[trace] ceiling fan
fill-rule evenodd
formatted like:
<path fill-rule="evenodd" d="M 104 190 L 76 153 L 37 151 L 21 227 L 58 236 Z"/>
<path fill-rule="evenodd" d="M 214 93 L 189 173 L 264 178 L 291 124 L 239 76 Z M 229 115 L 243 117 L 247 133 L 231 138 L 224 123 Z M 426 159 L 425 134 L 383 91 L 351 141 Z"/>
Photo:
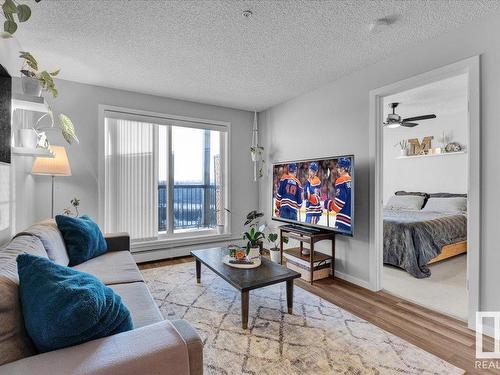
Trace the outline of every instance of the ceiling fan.
<path fill-rule="evenodd" d="M 392 108 L 392 113 L 388 114 L 386 121 L 383 124 L 384 127 L 392 128 L 396 128 L 400 126 L 407 127 L 413 127 L 419 124 L 412 121 L 418 121 L 436 118 L 436 115 L 434 114 L 425 115 L 407 118 L 402 119 L 399 115 L 395 113 L 395 108 L 401 103 L 395 102 L 388 105 Z"/>

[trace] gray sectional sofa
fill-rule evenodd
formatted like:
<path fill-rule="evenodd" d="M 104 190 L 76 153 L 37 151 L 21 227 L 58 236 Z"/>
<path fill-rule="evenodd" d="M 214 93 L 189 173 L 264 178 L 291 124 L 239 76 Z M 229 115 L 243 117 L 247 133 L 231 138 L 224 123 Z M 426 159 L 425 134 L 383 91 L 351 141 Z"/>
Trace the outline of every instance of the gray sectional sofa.
<path fill-rule="evenodd" d="M 139 270 L 130 253 L 130 240 L 127 234 L 105 235 L 109 252 L 73 268 L 94 275 L 120 295 L 131 313 L 134 325 L 134 330 L 51 352 L 38 354 L 25 331 L 21 307 L 18 295 L 18 281 L 16 259 L 18 254 L 24 252 L 48 258 L 59 264 L 67 266 L 69 261 L 62 237 L 54 220 L 46 220 L 37 224 L 18 234 L 0 250 L 0 374 L 21 375 L 35 374 L 39 375 L 66 374 L 120 374 L 129 375 L 146 374 L 198 375 L 203 373 L 203 346 L 200 337 L 188 322 L 182 320 L 168 321 L 164 320 L 149 291 Z"/>

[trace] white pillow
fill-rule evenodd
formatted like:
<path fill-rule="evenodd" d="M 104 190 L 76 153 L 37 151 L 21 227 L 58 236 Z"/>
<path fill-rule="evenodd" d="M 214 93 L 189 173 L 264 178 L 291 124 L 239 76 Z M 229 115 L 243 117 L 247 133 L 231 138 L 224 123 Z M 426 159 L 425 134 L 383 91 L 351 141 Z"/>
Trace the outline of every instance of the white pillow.
<path fill-rule="evenodd" d="M 391 196 L 385 208 L 395 210 L 421 210 L 424 203 L 424 197 L 415 195 L 395 195 Z"/>
<path fill-rule="evenodd" d="M 434 198 L 430 197 L 422 211 L 447 212 L 467 212 L 467 198 L 463 197 Z"/>

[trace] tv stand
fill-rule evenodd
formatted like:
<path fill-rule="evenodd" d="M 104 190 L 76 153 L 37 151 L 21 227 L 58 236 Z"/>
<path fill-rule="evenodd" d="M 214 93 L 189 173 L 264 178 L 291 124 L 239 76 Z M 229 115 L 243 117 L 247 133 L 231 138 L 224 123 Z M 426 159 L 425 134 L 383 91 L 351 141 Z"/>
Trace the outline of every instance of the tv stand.
<path fill-rule="evenodd" d="M 331 276 L 334 280 L 335 252 L 335 237 L 336 233 L 332 231 L 322 231 L 314 229 L 309 231 L 310 227 L 305 230 L 303 226 L 293 225 L 285 225 L 280 227 L 280 263 L 283 264 L 283 253 L 296 258 L 300 260 L 309 262 L 310 278 L 310 284 L 312 285 L 314 281 L 314 264 L 320 262 L 320 263 L 331 259 Z M 332 255 L 328 255 L 314 250 L 315 243 L 324 240 L 330 240 Z M 288 238 L 298 240 L 300 244 L 299 249 L 291 250 L 284 250 L 283 238 Z M 310 252 L 307 256 L 302 253 L 304 243 L 309 244 Z"/>

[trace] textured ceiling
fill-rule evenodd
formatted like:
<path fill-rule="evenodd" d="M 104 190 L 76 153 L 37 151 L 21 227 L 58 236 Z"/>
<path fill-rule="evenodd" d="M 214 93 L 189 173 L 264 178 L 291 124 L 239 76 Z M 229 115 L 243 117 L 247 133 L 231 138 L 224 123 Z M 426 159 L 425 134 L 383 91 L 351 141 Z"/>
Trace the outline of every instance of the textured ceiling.
<path fill-rule="evenodd" d="M 389 96 L 384 97 L 384 119 L 392 110 L 388 104 L 395 102 L 400 103 L 396 109 L 396 113 L 404 118 L 411 117 L 433 113 L 443 113 L 462 112 L 466 106 L 467 100 L 468 78 L 466 74 L 462 74 L 435 82 L 409 90 Z"/>
<path fill-rule="evenodd" d="M 394 53 L 402 52 L 409 44 L 436 36 L 480 17 L 500 11 L 500 1 L 462 1 L 458 0 L 424 1 L 361 0 L 343 1 L 158 1 L 93 0 L 77 1 L 45 0 L 40 3 L 31 2 L 33 13 L 31 21 L 22 25 L 16 34 L 22 46 L 36 55 L 45 68 L 62 67 L 61 78 L 74 81 L 249 110 L 262 110 L 308 91 Z M 369 32 L 369 24 L 378 17 L 390 17 L 397 20 L 392 26 L 376 35 Z M 255 15 L 248 19 L 241 16 L 244 9 L 251 9 Z"/>

